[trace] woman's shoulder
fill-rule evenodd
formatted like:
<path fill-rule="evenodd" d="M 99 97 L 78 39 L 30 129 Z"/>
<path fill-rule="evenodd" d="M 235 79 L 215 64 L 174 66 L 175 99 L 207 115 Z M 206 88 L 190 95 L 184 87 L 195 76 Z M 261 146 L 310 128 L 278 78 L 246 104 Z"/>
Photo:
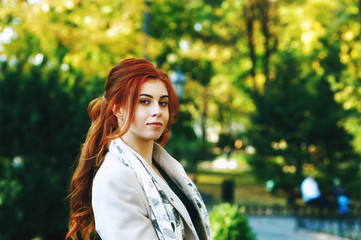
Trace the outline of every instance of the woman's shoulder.
<path fill-rule="evenodd" d="M 96 182 L 110 182 L 114 181 L 118 182 L 120 181 L 124 182 L 136 180 L 136 175 L 134 169 L 128 164 L 126 160 L 109 152 L 106 155 L 104 160 L 102 164 L 98 170 L 95 176 L 93 181 Z"/>
<path fill-rule="evenodd" d="M 134 205 L 141 207 L 138 209 L 143 209 L 143 214 L 148 216 L 150 213 L 147 212 L 148 203 L 134 169 L 120 157 L 108 151 L 103 162 L 93 179 L 92 186 L 92 203 L 94 211 L 98 213 L 103 212 L 111 215 L 113 211 L 119 211 L 119 209 L 123 209 L 124 206 L 128 206 L 129 200 Z"/>

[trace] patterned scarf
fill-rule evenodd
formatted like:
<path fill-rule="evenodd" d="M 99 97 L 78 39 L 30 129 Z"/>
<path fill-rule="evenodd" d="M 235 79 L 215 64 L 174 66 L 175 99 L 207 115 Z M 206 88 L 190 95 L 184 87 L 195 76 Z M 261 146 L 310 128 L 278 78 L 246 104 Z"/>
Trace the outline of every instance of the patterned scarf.
<path fill-rule="evenodd" d="M 160 187 L 156 180 L 145 166 L 146 162 L 141 156 L 129 147 L 119 138 L 118 138 L 110 142 L 109 151 L 118 156 L 122 163 L 126 166 L 134 170 L 136 174 L 140 184 L 148 199 L 152 222 L 159 240 L 186 240 L 185 235 L 183 222 L 177 210 L 169 202 L 164 192 Z M 189 191 L 192 195 L 191 200 L 196 203 L 196 209 L 197 209 L 201 219 L 205 225 L 207 237 L 208 239 L 212 239 L 210 229 L 210 224 L 206 208 L 200 194 L 194 184 L 185 173 L 184 171 L 179 171 L 187 185 Z"/>

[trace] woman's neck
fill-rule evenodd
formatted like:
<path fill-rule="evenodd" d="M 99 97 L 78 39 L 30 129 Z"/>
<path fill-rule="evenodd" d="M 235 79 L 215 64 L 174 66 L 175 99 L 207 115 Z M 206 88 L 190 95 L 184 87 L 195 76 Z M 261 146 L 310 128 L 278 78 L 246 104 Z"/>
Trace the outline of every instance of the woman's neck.
<path fill-rule="evenodd" d="M 130 139 L 125 136 L 123 136 L 122 139 L 124 142 L 125 143 L 140 155 L 142 156 L 147 163 L 151 166 L 152 166 L 152 162 L 153 148 L 154 141 L 137 141 L 133 139 Z"/>

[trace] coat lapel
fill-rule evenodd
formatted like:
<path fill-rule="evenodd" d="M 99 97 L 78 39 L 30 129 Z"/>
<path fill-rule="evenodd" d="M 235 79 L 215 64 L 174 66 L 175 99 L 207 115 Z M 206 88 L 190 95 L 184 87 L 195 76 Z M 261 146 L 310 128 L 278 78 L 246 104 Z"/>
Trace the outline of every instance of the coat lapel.
<path fill-rule="evenodd" d="M 155 143 L 153 150 L 153 157 L 158 163 L 165 171 L 168 175 L 174 182 L 183 192 L 188 198 L 191 202 L 197 211 L 200 217 L 201 221 L 205 221 L 204 217 L 206 217 L 208 222 L 208 215 L 204 216 L 200 211 L 199 205 L 202 203 L 197 202 L 194 196 L 195 192 L 192 192 L 192 187 L 187 185 L 187 183 L 184 177 L 186 174 L 183 168 L 180 163 L 170 156 L 162 147 Z M 177 201 L 177 205 L 173 204 L 173 205 L 178 211 L 193 231 L 195 235 L 197 235 L 194 226 L 191 225 L 191 219 L 188 211 L 178 197 L 176 197 Z M 202 222 L 200 225 L 203 229 L 205 237 L 210 230 L 210 229 L 207 230 L 205 225 Z M 165 184 L 169 193 L 175 195 L 168 185 Z M 206 207 L 203 205 L 204 209 Z M 163 183 L 165 182 L 161 181 Z"/>

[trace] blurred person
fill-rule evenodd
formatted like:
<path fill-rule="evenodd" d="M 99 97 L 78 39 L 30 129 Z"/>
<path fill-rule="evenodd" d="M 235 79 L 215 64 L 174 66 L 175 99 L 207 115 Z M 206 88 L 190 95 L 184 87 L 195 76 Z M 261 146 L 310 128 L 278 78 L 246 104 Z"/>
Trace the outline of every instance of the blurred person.
<path fill-rule="evenodd" d="M 341 217 L 345 216 L 349 213 L 349 209 L 350 199 L 344 194 L 342 194 L 337 197 L 337 201 L 339 206 L 339 214 Z"/>
<path fill-rule="evenodd" d="M 314 180 L 313 176 L 307 176 L 309 177 L 305 178 L 301 184 L 301 192 L 303 201 L 307 204 L 311 205 L 315 205 L 319 207 L 322 210 L 326 203 L 324 198 L 323 198 L 319 189 L 318 183 Z"/>
<path fill-rule="evenodd" d="M 148 61 L 141 59 L 126 59 L 117 64 L 110 72 L 106 83 L 104 96 L 97 98 L 90 102 L 88 109 L 89 115 L 92 122 L 85 141 L 82 147 L 79 162 L 71 181 L 69 232 L 65 239 L 78 239 L 78 232 L 84 240 L 89 239 L 97 233 L 103 240 L 114 240 L 125 239 L 129 240 L 184 239 L 211 239 L 210 225 L 207 211 L 204 203 L 195 185 L 186 174 L 182 166 L 165 151 L 162 146 L 168 141 L 170 128 L 178 113 L 179 103 L 168 77 L 165 73 L 157 69 Z"/>
<path fill-rule="evenodd" d="M 338 206 L 339 212 L 339 216 L 343 217 L 347 215 L 349 212 L 349 208 L 350 200 L 348 196 L 347 197 L 347 192 L 345 188 L 342 186 L 341 181 L 337 178 L 335 178 L 334 181 L 333 180 L 335 186 L 332 192 L 332 194 L 334 201 L 336 201 Z"/>

